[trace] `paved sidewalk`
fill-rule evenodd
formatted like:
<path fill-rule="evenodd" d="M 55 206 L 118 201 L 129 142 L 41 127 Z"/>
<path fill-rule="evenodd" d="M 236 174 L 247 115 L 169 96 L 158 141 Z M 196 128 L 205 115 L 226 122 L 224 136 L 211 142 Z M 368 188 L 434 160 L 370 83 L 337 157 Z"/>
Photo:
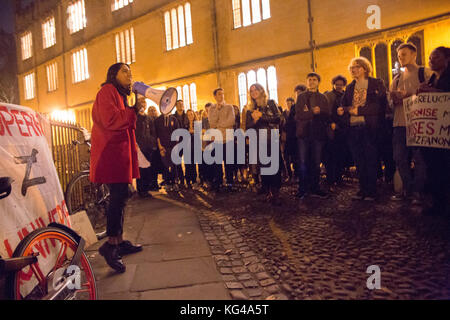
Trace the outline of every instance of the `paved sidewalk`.
<path fill-rule="evenodd" d="M 142 244 L 145 248 L 142 252 L 124 257 L 127 270 L 124 274 L 116 274 L 98 253 L 98 248 L 105 240 L 101 241 L 90 247 L 86 251 L 95 273 L 98 289 L 99 299 L 141 300 L 225 300 L 232 299 L 218 270 L 209 246 L 202 232 L 196 213 L 188 209 L 162 199 L 135 199 L 129 201 L 126 211 L 125 221 L 124 238 L 133 242 Z"/>

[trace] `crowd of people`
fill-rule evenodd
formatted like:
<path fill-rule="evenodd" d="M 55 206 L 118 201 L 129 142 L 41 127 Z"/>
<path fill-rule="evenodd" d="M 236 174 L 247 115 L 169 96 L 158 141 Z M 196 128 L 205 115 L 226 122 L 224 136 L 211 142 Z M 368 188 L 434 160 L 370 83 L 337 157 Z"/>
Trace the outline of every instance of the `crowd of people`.
<path fill-rule="evenodd" d="M 109 265 L 122 273 L 125 269 L 120 256 L 143 249 L 122 239 L 123 225 L 123 211 L 127 197 L 127 185 L 137 178 L 137 189 L 140 197 L 152 197 L 150 192 L 164 188 L 169 191 L 185 188 L 204 188 L 212 192 L 233 192 L 242 184 L 254 185 L 267 202 L 275 206 L 281 205 L 279 194 L 282 183 L 298 183 L 297 197 L 303 200 L 306 196 L 326 198 L 336 190 L 335 186 L 342 183 L 344 172 L 351 167 L 356 167 L 360 190 L 353 196 L 354 200 L 373 202 L 380 196 L 376 181 L 381 178 L 391 185 L 397 170 L 401 178 L 403 191 L 390 195 L 391 201 L 405 201 L 413 205 L 426 207 L 426 212 L 437 214 L 449 213 L 448 195 L 450 179 L 450 149 L 407 146 L 407 126 L 403 104 L 405 98 L 423 92 L 450 92 L 450 48 L 440 47 L 433 50 L 429 58 L 430 69 L 416 65 L 417 49 L 412 43 L 404 43 L 397 48 L 398 59 L 402 69 L 393 79 L 391 87 L 387 88 L 383 80 L 371 77 L 372 69 L 370 61 L 363 57 L 353 58 L 348 66 L 352 80 L 349 84 L 345 76 L 338 75 L 332 79 L 332 91 L 320 92 L 321 76 L 314 72 L 308 73 L 304 84 L 297 85 L 294 90 L 295 96 L 288 98 L 282 107 L 270 100 L 264 87 L 257 83 L 250 86 L 247 105 L 242 109 L 226 102 L 224 89 L 218 88 L 211 93 L 216 103 L 207 103 L 201 111 L 186 110 L 182 100 L 177 100 L 175 113 L 159 115 L 155 107 L 146 108 L 145 97 L 138 98 L 135 110 L 128 108 L 127 98 L 130 94 L 131 72 L 127 64 L 116 64 L 109 69 L 107 81 L 98 94 L 93 110 L 94 125 L 92 135 L 91 181 L 108 184 L 111 191 L 111 204 L 107 214 L 109 241 L 99 250 Z M 202 140 L 201 147 L 204 152 L 212 143 L 214 152 L 222 152 L 224 162 L 208 164 L 202 161 L 190 161 L 182 165 L 173 163 L 171 154 L 178 141 L 172 141 L 172 133 L 179 128 L 189 131 L 193 142 L 195 128 L 200 122 L 203 134 L 209 129 L 219 129 L 225 140 Z M 227 135 L 226 130 L 278 130 L 278 147 L 274 150 L 271 133 L 258 137 L 257 148 L 251 148 L 248 139 L 245 148 L 247 162 L 243 163 L 236 162 L 236 152 L 233 161 L 227 161 L 227 151 L 231 143 L 237 151 L 235 137 Z M 255 150 L 264 146 L 272 154 L 279 153 L 280 164 L 275 174 L 260 174 L 267 165 Z M 327 176 L 324 184 L 320 179 L 323 173 Z M 426 193 L 432 201 L 427 206 Z M 191 154 L 196 145 L 191 142 Z M 248 161 L 256 156 L 257 162 Z M 162 182 L 157 178 L 162 173 Z M 137 161 L 140 156 L 145 161 Z"/>
<path fill-rule="evenodd" d="M 218 88 L 213 93 L 215 103 L 209 103 L 200 111 L 185 110 L 182 99 L 178 101 L 174 115 L 157 115 L 156 108 L 150 107 L 147 116 L 145 112 L 145 99 L 141 99 L 136 134 L 139 145 L 152 165 L 147 168 L 141 168 L 141 178 L 137 189 L 142 197 L 151 197 L 148 190 L 159 190 L 157 175 L 162 173 L 164 187 L 169 190 L 196 187 L 204 187 L 216 192 L 222 190 L 226 192 L 235 190 L 237 184 L 254 184 L 260 187 L 258 193 L 266 195 L 266 201 L 280 206 L 279 192 L 282 182 L 298 183 L 297 197 L 301 199 L 308 195 L 325 199 L 342 182 L 343 174 L 349 167 L 356 166 L 359 180 L 359 192 L 353 196 L 354 200 L 373 201 L 377 199 L 377 182 L 381 177 L 387 184 L 392 184 L 397 169 L 403 183 L 403 190 L 391 196 L 392 201 L 410 200 L 413 205 L 423 205 L 426 182 L 443 181 L 439 174 L 430 173 L 431 154 L 426 161 L 427 148 L 407 147 L 405 115 L 402 100 L 419 92 L 448 91 L 448 48 L 442 47 L 435 49 L 430 57 L 430 69 L 416 65 L 417 49 L 412 43 L 405 43 L 398 48 L 398 58 L 403 70 L 393 78 L 391 88 L 387 88 L 382 80 L 371 77 L 372 67 L 370 62 L 363 57 L 353 58 L 348 68 L 353 80 L 350 84 L 345 76 L 338 75 L 332 79 L 333 90 L 320 93 L 321 76 L 313 72 L 307 75 L 306 82 L 295 87 L 295 97 L 287 98 L 285 106 L 277 106 L 274 101 L 269 100 L 263 87 L 256 83 L 250 87 L 248 103 L 241 112 L 238 106 L 226 103 L 224 89 Z M 208 165 L 203 163 L 176 166 L 171 163 L 170 154 L 177 142 L 171 141 L 171 133 L 177 129 L 184 128 L 194 135 L 194 123 L 201 120 L 203 132 L 211 128 L 220 129 L 225 137 L 225 129 L 280 129 L 280 169 L 276 175 L 261 175 L 258 170 L 262 165 L 228 163 Z M 226 159 L 226 143 L 236 143 L 236 139 L 214 146 L 223 149 L 223 158 Z M 327 183 L 322 187 L 320 176 L 325 170 Z M 270 140 L 266 145 L 270 149 Z M 445 165 L 439 167 L 444 171 Z"/>

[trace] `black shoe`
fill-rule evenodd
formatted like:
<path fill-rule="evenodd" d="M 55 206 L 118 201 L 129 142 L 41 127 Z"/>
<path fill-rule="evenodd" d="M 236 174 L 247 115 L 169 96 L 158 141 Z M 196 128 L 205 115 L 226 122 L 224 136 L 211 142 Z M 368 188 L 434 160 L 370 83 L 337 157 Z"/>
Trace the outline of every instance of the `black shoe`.
<path fill-rule="evenodd" d="M 99 249 L 99 253 L 104 257 L 108 265 L 113 269 L 119 273 L 124 273 L 126 270 L 126 266 L 124 265 L 119 252 L 119 246 L 115 245 L 112 245 L 107 242 L 105 242 Z"/>
<path fill-rule="evenodd" d="M 126 240 L 126 241 L 121 242 L 118 247 L 119 247 L 119 254 L 122 256 L 139 252 L 141 252 L 143 249 L 142 245 L 133 245 L 130 241 Z"/>

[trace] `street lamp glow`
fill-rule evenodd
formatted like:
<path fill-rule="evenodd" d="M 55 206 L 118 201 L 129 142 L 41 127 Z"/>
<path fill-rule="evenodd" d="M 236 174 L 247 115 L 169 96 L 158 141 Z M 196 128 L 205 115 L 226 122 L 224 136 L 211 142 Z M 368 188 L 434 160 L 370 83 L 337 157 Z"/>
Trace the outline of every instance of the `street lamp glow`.
<path fill-rule="evenodd" d="M 70 110 L 54 110 L 51 114 L 51 119 L 55 121 L 63 122 L 67 123 L 71 123 L 75 124 L 76 122 L 76 117 L 74 111 Z"/>

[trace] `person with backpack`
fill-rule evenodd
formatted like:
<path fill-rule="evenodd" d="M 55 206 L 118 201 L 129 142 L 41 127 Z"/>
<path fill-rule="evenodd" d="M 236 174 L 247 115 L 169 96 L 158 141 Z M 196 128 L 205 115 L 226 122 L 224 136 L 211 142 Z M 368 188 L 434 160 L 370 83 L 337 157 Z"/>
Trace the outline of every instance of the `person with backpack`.
<path fill-rule="evenodd" d="M 416 94 L 420 84 L 426 82 L 430 77 L 432 72 L 428 69 L 423 67 L 419 67 L 416 62 L 417 54 L 417 48 L 411 43 L 404 43 L 397 48 L 398 57 L 401 67 L 405 69 L 399 72 L 392 82 L 390 93 L 393 107 L 393 154 L 397 169 L 402 180 L 403 188 L 403 192 L 396 194 L 391 197 L 392 201 L 411 200 L 413 205 L 420 205 L 426 179 L 426 166 L 421 149 L 416 147 L 408 147 L 406 140 L 406 119 L 402 100 Z M 411 161 L 414 161 L 414 173 L 411 168 Z"/>

